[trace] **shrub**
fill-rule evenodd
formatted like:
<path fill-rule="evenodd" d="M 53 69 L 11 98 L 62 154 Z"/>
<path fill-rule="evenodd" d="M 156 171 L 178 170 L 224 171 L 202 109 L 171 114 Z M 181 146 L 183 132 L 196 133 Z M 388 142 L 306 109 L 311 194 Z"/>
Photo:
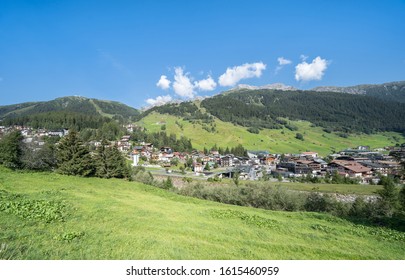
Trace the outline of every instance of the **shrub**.
<path fill-rule="evenodd" d="M 300 133 L 296 133 L 296 134 L 295 138 L 299 140 L 304 141 L 304 136 Z"/>

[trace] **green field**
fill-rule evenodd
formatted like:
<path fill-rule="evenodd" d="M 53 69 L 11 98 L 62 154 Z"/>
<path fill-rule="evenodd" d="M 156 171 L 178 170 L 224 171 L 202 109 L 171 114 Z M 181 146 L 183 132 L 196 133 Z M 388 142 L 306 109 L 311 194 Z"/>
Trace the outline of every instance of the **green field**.
<path fill-rule="evenodd" d="M 241 144 L 249 150 L 266 150 L 272 153 L 297 153 L 307 151 L 315 151 L 324 156 L 331 153 L 333 150 L 337 151 L 361 145 L 368 145 L 372 148 L 379 148 L 405 142 L 405 138 L 400 133 L 388 132 L 370 135 L 362 134 L 350 135 L 346 138 L 341 137 L 334 133 L 325 133 L 321 127 L 311 126 L 310 122 L 302 121 L 290 121 L 299 129 L 296 131 L 291 131 L 287 129 L 262 129 L 259 134 L 254 134 L 247 131 L 247 128 L 222 121 L 215 117 L 215 126 L 216 132 L 212 133 L 204 130 L 200 124 L 193 124 L 180 118 L 170 115 L 164 115 L 153 112 L 137 123 L 140 125 L 146 127 L 148 131 L 155 132 L 160 131 L 163 123 L 165 124 L 167 133 L 174 133 L 178 136 L 186 136 L 192 140 L 193 148 L 202 149 L 203 147 L 210 148 L 215 144 L 222 147 L 233 147 Z M 304 137 L 304 142 L 295 138 L 296 133 L 301 133 Z M 176 122 L 183 126 L 182 129 Z"/>
<path fill-rule="evenodd" d="M 279 212 L 227 205 L 177 195 L 171 192 L 138 183 L 121 180 L 71 177 L 48 173 L 19 173 L 0 168 L 0 259 L 405 259 L 405 234 L 392 230 L 362 226 L 326 214 Z"/>

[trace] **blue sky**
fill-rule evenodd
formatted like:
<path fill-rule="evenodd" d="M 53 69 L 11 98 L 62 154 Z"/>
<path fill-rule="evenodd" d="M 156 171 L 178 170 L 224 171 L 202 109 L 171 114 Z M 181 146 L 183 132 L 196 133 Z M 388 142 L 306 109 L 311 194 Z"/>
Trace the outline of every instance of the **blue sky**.
<path fill-rule="evenodd" d="M 234 1 L 155 1 L 151 0 L 139 1 L 38 1 L 0 0 L 0 106 L 28 101 L 50 100 L 62 96 L 75 95 L 119 101 L 137 108 L 173 100 L 209 96 L 231 88 L 238 84 L 262 85 L 274 83 L 282 83 L 303 89 L 326 85 L 344 86 L 368 83 L 380 83 L 405 80 L 405 1 L 268 1 L 264 0 Z"/>

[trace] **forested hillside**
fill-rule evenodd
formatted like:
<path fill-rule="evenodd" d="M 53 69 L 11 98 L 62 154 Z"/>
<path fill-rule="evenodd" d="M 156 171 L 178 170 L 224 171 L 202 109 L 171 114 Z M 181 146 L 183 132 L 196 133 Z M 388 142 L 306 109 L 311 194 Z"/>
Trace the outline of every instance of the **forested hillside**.
<path fill-rule="evenodd" d="M 208 112 L 222 120 L 249 127 L 268 128 L 275 128 L 286 124 L 280 117 L 292 120 L 305 120 L 329 130 L 348 132 L 359 132 L 372 133 L 378 131 L 388 131 L 405 132 L 405 104 L 381 100 L 372 97 L 340 93 L 301 91 L 254 90 L 244 90 L 230 93 L 225 96 L 221 95 L 203 100 L 201 104 Z"/>
<path fill-rule="evenodd" d="M 229 122 L 249 128 L 251 132 L 258 133 L 260 129 L 266 128 L 271 129 L 279 129 L 285 127 L 291 130 L 295 130 L 294 126 L 290 124 L 287 120 L 303 120 L 308 121 L 315 125 L 323 127 L 326 132 L 335 131 L 345 133 L 355 133 L 359 132 L 368 134 L 385 131 L 405 133 L 405 103 L 386 101 L 376 98 L 367 96 L 333 92 L 297 91 L 287 91 L 260 89 L 256 90 L 243 89 L 226 92 L 204 100 L 200 102 L 185 102 L 178 104 L 169 104 L 149 109 L 137 117 L 138 121 L 152 112 L 177 116 L 190 121 L 199 120 L 205 123 L 211 123 L 212 115 L 225 122 Z"/>
<path fill-rule="evenodd" d="M 58 98 L 54 100 L 46 102 L 33 102 L 4 106 L 0 106 L 0 121 L 1 125 L 24 125 L 36 128 L 59 129 L 65 127 L 72 127 L 78 130 L 85 128 L 100 128 L 106 122 L 112 119 L 118 120 L 121 122 L 130 122 L 133 118 L 139 114 L 138 110 L 118 102 L 110 101 L 105 101 L 76 96 Z"/>

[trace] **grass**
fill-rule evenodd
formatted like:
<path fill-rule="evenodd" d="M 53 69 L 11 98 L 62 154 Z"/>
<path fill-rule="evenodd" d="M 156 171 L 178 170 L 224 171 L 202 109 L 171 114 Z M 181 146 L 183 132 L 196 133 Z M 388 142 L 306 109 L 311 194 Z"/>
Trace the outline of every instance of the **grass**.
<path fill-rule="evenodd" d="M 138 183 L 112 179 L 84 178 L 64 176 L 52 173 L 19 173 L 0 168 L 0 247 L 0 259 L 405 259 L 405 234 L 391 230 L 361 226 L 326 214 L 280 212 L 227 205 L 177 195 L 173 193 Z M 18 215 L 27 211 L 24 205 L 34 207 L 36 215 Z M 46 219 L 47 215 L 56 211 L 58 219 Z"/>
<path fill-rule="evenodd" d="M 283 182 L 284 183 L 275 183 L 277 184 L 294 190 L 311 191 L 316 190 L 322 192 L 331 193 L 348 194 L 371 195 L 375 195 L 376 191 L 382 189 L 382 186 L 376 185 L 367 185 L 345 184 L 324 184 L 318 183 L 320 184 L 306 183 L 296 183 L 292 182 L 287 183 Z"/>
<path fill-rule="evenodd" d="M 296 131 L 291 131 L 287 129 L 262 129 L 259 134 L 254 134 L 247 131 L 247 128 L 219 120 L 215 117 L 215 126 L 216 132 L 212 133 L 204 130 L 200 124 L 193 124 L 180 118 L 170 115 L 164 115 L 153 112 L 138 122 L 139 125 L 144 126 L 151 132 L 156 132 L 161 130 L 162 123 L 165 122 L 167 133 L 175 133 L 178 137 L 185 136 L 192 140 L 193 147 L 201 150 L 205 147 L 209 148 L 216 144 L 222 147 L 233 147 L 241 144 L 249 150 L 267 150 L 273 153 L 297 153 L 307 151 L 316 151 L 321 155 L 325 156 L 333 151 L 337 151 L 361 145 L 367 145 L 373 148 L 378 148 L 405 142 L 405 137 L 399 133 L 387 132 L 369 135 L 363 134 L 352 134 L 345 138 L 341 137 L 335 133 L 325 133 L 321 127 L 312 126 L 311 123 L 304 121 L 290 121 L 299 129 Z M 295 138 L 296 133 L 301 133 L 304 137 L 304 142 Z M 176 124 L 176 121 L 184 127 L 182 128 Z"/>

